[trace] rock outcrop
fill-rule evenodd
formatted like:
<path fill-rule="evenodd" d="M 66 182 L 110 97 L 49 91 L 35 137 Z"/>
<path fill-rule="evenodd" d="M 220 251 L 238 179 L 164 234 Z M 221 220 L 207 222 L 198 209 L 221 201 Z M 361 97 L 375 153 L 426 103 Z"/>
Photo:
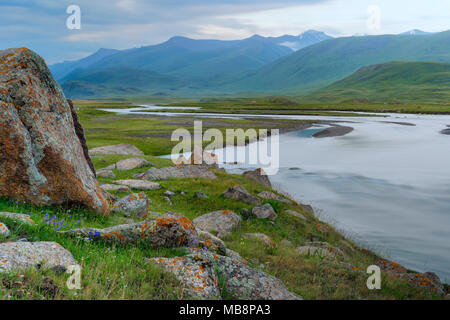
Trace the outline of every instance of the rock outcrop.
<path fill-rule="evenodd" d="M 105 216 L 109 213 L 109 208 L 88 161 L 83 151 L 83 147 L 77 134 L 71 108 L 58 84 L 52 77 L 43 59 L 28 49 L 23 48 L 0 51 L 0 195 L 23 202 L 27 202 L 37 205 L 81 204 Z"/>
<path fill-rule="evenodd" d="M 109 243 L 120 243 L 125 244 L 136 243 L 141 241 L 146 243 L 155 248 L 161 248 L 186 247 L 198 242 L 198 235 L 194 225 L 189 219 L 172 213 L 168 213 L 159 217 L 146 220 L 138 223 L 119 225 L 103 229 L 91 228 L 84 228 L 60 232 L 70 235 L 89 239 L 93 241 L 103 241 Z"/>
<path fill-rule="evenodd" d="M 21 223 L 29 225 L 34 225 L 34 221 L 26 214 L 13 213 L 9 212 L 0 212 L 0 220 L 3 220 L 8 219 L 13 221 L 17 223 Z"/>
<path fill-rule="evenodd" d="M 144 190 L 148 191 L 149 190 L 156 190 L 161 188 L 161 184 L 150 181 L 142 180 L 128 179 L 126 180 L 116 180 L 112 182 L 119 184 L 120 185 L 126 186 L 133 189 Z"/>
<path fill-rule="evenodd" d="M 238 299 L 259 300 L 301 300 L 301 297 L 289 291 L 283 283 L 278 279 L 262 271 L 251 268 L 239 260 L 224 256 L 198 250 L 199 251 L 183 257 L 169 258 L 155 258 L 149 259 L 150 262 L 158 264 L 166 271 L 174 273 L 178 279 L 182 282 L 185 290 L 189 297 L 204 299 L 221 299 L 221 291 L 224 290 L 229 294 Z M 219 277 L 223 279 L 223 284 L 224 288 L 220 288 Z"/>
<path fill-rule="evenodd" d="M 289 200 L 272 192 L 268 191 L 262 191 L 264 192 L 260 192 L 257 196 L 264 199 L 270 200 L 274 200 L 282 202 L 287 204 L 291 204 L 293 203 Z"/>
<path fill-rule="evenodd" d="M 0 243 L 0 272 L 22 270 L 33 268 L 48 269 L 52 269 L 60 271 L 65 271 L 70 265 L 77 265 L 76 261 L 70 252 L 57 243 L 53 242 L 8 242 L 6 243 Z"/>

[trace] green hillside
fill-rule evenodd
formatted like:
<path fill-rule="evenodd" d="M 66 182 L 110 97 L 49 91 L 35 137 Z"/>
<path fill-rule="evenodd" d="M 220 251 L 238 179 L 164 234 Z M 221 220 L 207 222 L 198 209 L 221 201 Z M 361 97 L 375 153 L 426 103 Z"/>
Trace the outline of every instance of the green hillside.
<path fill-rule="evenodd" d="M 414 101 L 433 102 L 450 102 L 450 63 L 420 62 L 391 62 L 389 63 L 381 64 L 363 67 L 350 76 L 308 96 L 311 100 L 328 101 L 367 100 L 373 102 L 410 102 Z"/>
<path fill-rule="evenodd" d="M 423 61 L 450 62 L 450 31 L 420 36 L 408 35 L 393 35 L 350 37 L 330 39 L 293 53 L 257 70 L 246 74 L 228 84 L 221 83 L 225 90 L 253 91 L 264 91 L 290 93 L 303 93 L 310 92 L 347 77 L 362 67 L 375 64 L 386 63 L 392 61 Z"/>

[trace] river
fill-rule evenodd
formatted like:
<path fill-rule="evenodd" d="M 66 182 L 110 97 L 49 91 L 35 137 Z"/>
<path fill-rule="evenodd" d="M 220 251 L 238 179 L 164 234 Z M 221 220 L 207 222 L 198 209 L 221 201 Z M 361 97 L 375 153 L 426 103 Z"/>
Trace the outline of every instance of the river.
<path fill-rule="evenodd" d="M 313 139 L 312 134 L 323 129 L 319 127 L 280 135 L 280 168 L 277 174 L 270 177 L 271 181 L 299 201 L 313 206 L 320 218 L 331 223 L 358 242 L 412 269 L 437 273 L 443 281 L 450 282 L 450 136 L 439 133 L 450 124 L 450 116 L 439 115 L 384 114 L 379 117 L 347 117 L 264 115 L 238 115 L 201 113 L 195 116 L 221 118 L 261 118 L 312 119 L 338 121 L 349 121 L 341 125 L 352 126 L 355 130 L 345 136 Z M 243 164 L 231 165 L 225 164 L 225 168 L 231 172 L 241 172 L 253 166 Z M 193 114 L 171 110 L 163 115 L 184 116 Z M 139 113 L 162 115 L 160 112 L 145 111 L 145 107 Z M 111 109 L 110 112 L 129 113 L 124 110 Z M 248 147 L 240 148 L 240 152 L 248 151 Z"/>

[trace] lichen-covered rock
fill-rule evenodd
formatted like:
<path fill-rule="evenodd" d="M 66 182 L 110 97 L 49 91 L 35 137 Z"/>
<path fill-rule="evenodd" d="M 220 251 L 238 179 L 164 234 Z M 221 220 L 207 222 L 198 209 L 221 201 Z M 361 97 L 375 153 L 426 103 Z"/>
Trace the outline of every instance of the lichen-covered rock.
<path fill-rule="evenodd" d="M 121 171 L 133 170 L 134 169 L 141 168 L 146 166 L 150 166 L 151 164 L 150 162 L 138 157 L 134 158 L 132 158 L 121 160 L 116 163 L 112 165 L 107 167 L 106 169 L 115 169 Z"/>
<path fill-rule="evenodd" d="M 9 237 L 10 233 L 10 232 L 7 226 L 4 224 L 0 222 L 0 236 L 5 237 Z"/>
<path fill-rule="evenodd" d="M 13 221 L 17 223 L 23 223 L 29 225 L 34 225 L 34 221 L 26 214 L 13 213 L 9 212 L 0 212 L 0 220 L 3 220 L 8 219 Z"/>
<path fill-rule="evenodd" d="M 268 236 L 264 234 L 260 233 L 247 233 L 243 235 L 244 238 L 251 239 L 256 239 L 262 241 L 264 245 L 269 246 L 274 246 L 275 244 L 272 239 Z"/>
<path fill-rule="evenodd" d="M 155 182 L 143 180 L 139 180 L 130 179 L 126 180 L 119 180 L 113 181 L 113 182 L 118 184 L 127 186 L 133 189 L 144 190 L 148 191 L 149 190 L 156 190 L 161 188 L 160 184 Z"/>
<path fill-rule="evenodd" d="M 243 186 L 237 185 L 235 186 L 230 188 L 223 194 L 226 198 L 238 200 L 251 204 L 259 204 L 260 200 L 256 197 L 252 196 Z"/>
<path fill-rule="evenodd" d="M 42 58 L 26 48 L 1 50 L 0 52 L 0 195 L 23 202 L 29 202 L 35 205 L 58 205 L 64 203 L 75 203 L 82 204 L 105 216 L 109 213 L 109 206 L 103 194 L 84 154 L 82 145 L 76 132 L 71 108 L 58 84 L 56 83 Z"/>
<path fill-rule="evenodd" d="M 37 267 L 47 269 L 65 270 L 72 265 L 78 265 L 71 253 L 56 242 L 8 242 L 6 243 L 0 243 L 0 272 L 20 270 L 23 270 Z"/>
<path fill-rule="evenodd" d="M 217 253 L 222 255 L 226 255 L 227 253 L 227 249 L 225 244 L 222 240 L 208 232 L 203 230 L 197 229 L 199 241 L 202 242 L 207 249 L 212 249 Z"/>
<path fill-rule="evenodd" d="M 395 262 L 389 260 L 383 259 L 379 259 L 374 263 L 384 272 L 395 278 L 400 279 L 407 280 L 411 284 L 434 293 L 441 296 L 445 295 L 444 287 L 439 278 L 436 274 L 432 272 L 418 273 L 410 273 L 406 268 L 399 264 Z"/>
<path fill-rule="evenodd" d="M 307 219 L 304 215 L 296 211 L 291 210 L 287 209 L 286 211 L 285 209 L 285 213 L 290 214 L 288 215 L 294 216 L 303 220 L 306 221 Z"/>
<path fill-rule="evenodd" d="M 258 169 L 250 171 L 247 171 L 243 173 L 243 176 L 247 178 L 248 179 L 255 181 L 261 184 L 270 188 L 272 188 L 271 182 L 270 181 L 267 175 L 263 169 L 262 168 L 258 168 Z"/>
<path fill-rule="evenodd" d="M 221 238 L 229 234 L 233 230 L 239 227 L 242 220 L 240 216 L 230 210 L 221 210 L 202 215 L 196 218 L 193 221 L 197 229 L 198 229 L 210 232 L 217 232 L 217 237 Z"/>
<path fill-rule="evenodd" d="M 94 148 L 88 151 L 92 155 L 130 155 L 141 156 L 145 154 L 135 146 L 130 144 L 123 143 L 121 144 L 113 145 Z"/>
<path fill-rule="evenodd" d="M 118 243 L 127 244 L 141 242 L 145 242 L 155 248 L 166 247 L 164 248 L 185 247 L 190 246 L 198 241 L 198 235 L 195 226 L 190 220 L 185 217 L 170 213 L 168 213 L 159 217 L 150 219 L 137 223 L 119 225 L 103 229 L 91 228 L 76 229 L 62 232 L 61 233 L 77 236 L 97 241 L 104 241 L 108 243 Z"/>
<path fill-rule="evenodd" d="M 101 187 L 102 190 L 107 191 L 127 192 L 129 192 L 132 190 L 127 186 L 123 185 L 107 184 L 102 184 Z"/>
<path fill-rule="evenodd" d="M 178 178 L 196 178 L 217 179 L 216 175 L 206 166 L 201 166 L 189 165 L 187 166 L 175 166 L 159 168 L 152 167 L 144 173 L 136 175 L 137 178 L 147 180 L 162 180 Z"/>
<path fill-rule="evenodd" d="M 114 212 L 121 212 L 125 214 L 125 216 L 130 216 L 134 215 L 141 218 L 146 218 L 150 207 L 151 201 L 144 192 L 140 192 L 142 193 L 128 195 L 118 201 L 113 205 L 112 210 Z"/>
<path fill-rule="evenodd" d="M 198 250 L 199 251 L 183 257 L 173 258 L 154 258 L 149 260 L 162 266 L 166 271 L 174 273 L 182 283 L 188 295 L 195 298 L 208 299 L 220 299 L 221 288 L 218 279 L 222 278 L 227 292 L 238 299 L 261 300 L 298 300 L 302 298 L 289 291 L 280 280 L 270 275 L 259 270 L 253 269 L 238 260 L 232 258 Z"/>
<path fill-rule="evenodd" d="M 274 200 L 282 202 L 287 204 L 291 204 L 293 203 L 289 200 L 274 193 L 269 191 L 263 191 L 257 195 L 258 197 L 269 200 Z"/>
<path fill-rule="evenodd" d="M 167 272 L 173 273 L 182 284 L 187 297 L 179 297 L 182 298 L 192 298 L 212 300 L 221 300 L 221 291 L 219 285 L 219 280 L 210 263 L 211 262 L 196 255 L 189 255 L 184 257 L 168 258 L 153 258 L 148 260 L 151 262 L 159 265 Z"/>
<path fill-rule="evenodd" d="M 275 220 L 277 217 L 277 215 L 272 206 L 268 203 L 265 204 L 260 206 L 257 206 L 252 209 L 252 214 L 258 218 L 260 219 L 264 219 Z"/>

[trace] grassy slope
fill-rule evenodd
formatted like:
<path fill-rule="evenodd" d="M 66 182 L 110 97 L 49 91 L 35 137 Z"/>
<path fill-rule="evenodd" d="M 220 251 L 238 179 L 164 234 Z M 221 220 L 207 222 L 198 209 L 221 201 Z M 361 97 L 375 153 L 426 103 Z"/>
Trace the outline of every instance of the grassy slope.
<path fill-rule="evenodd" d="M 330 226 L 323 223 L 297 205 L 289 205 L 275 201 L 270 201 L 279 215 L 274 224 L 256 219 L 244 220 L 240 229 L 236 230 L 226 241 L 227 247 L 237 251 L 249 261 L 250 266 L 260 269 L 279 278 L 293 291 L 307 299 L 380 299 L 435 298 L 422 290 L 386 276 L 382 277 L 382 290 L 369 291 L 366 287 L 366 275 L 362 272 L 378 258 L 375 254 L 357 247 Z M 37 208 L 4 199 L 0 201 L 0 211 L 29 213 L 36 223 L 37 227 L 25 227 L 6 221 L 12 232 L 11 241 L 25 237 L 33 241 L 56 241 L 72 252 L 82 267 L 82 291 L 69 291 L 65 285 L 68 275 L 55 273 L 51 271 L 27 271 L 0 275 L 0 299 L 35 299 L 166 299 L 189 298 L 183 296 L 178 282 L 174 277 L 147 263 L 145 258 L 160 256 L 179 256 L 186 253 L 183 249 L 155 250 L 143 244 L 132 246 L 108 246 L 101 243 L 67 238 L 56 233 L 54 226 L 49 226 L 42 220 L 46 211 L 51 216 L 56 215 L 58 221 L 64 219 L 67 224 L 67 229 L 77 227 L 104 227 L 129 222 L 129 218 L 114 214 L 107 218 L 100 218 L 85 210 L 72 208 L 70 212 L 64 207 Z M 161 181 L 162 189 L 145 192 L 152 200 L 151 210 L 161 212 L 172 211 L 181 213 L 191 219 L 214 210 L 227 209 L 240 213 L 252 207 L 242 202 L 224 198 L 221 194 L 228 188 L 237 184 L 243 185 L 250 193 L 255 194 L 268 188 L 248 180 L 239 175 L 231 175 L 215 169 L 218 180 L 192 179 L 178 179 Z M 338 265 L 327 263 L 317 257 L 300 257 L 293 248 L 314 237 L 343 248 L 348 256 L 348 261 L 355 269 L 349 269 Z M 106 122 L 115 125 L 120 121 L 105 120 L 105 115 L 95 110 L 92 105 L 77 104 L 82 121 L 88 132 L 88 145 L 103 145 L 111 142 L 88 131 L 95 125 L 104 126 Z M 261 242 L 241 237 L 246 232 L 261 232 L 271 237 L 277 243 L 274 248 L 265 247 Z M 126 156 L 97 156 L 92 158 L 97 169 L 108 166 Z M 158 167 L 169 165 L 168 160 L 157 158 L 151 155 L 159 152 L 159 148 L 147 147 L 145 158 Z M 130 178 L 136 173 L 144 172 L 146 167 L 126 172 L 115 171 L 118 179 Z M 297 210 L 308 217 L 308 222 L 284 214 L 286 208 Z M 173 206 L 164 201 L 163 192 L 168 189 L 178 193 L 172 198 Z M 147 138 L 138 146 L 160 144 L 159 138 Z M 208 195 L 208 199 L 201 200 L 193 196 L 194 191 L 201 191 Z M 119 129 L 114 139 L 122 138 L 127 142 L 127 136 Z M 47 286 L 49 277 L 57 287 L 57 291 Z M 287 239 L 293 243 L 294 247 L 282 245 L 281 241 Z M 118 119 L 129 126 L 137 126 L 128 119 Z M 100 178 L 100 183 L 109 183 L 111 179 Z M 320 231 L 324 226 L 329 230 L 326 234 Z M 188 195 L 180 196 L 179 191 L 186 191 Z"/>
<path fill-rule="evenodd" d="M 430 102 L 450 102 L 450 63 L 422 62 L 392 62 L 387 64 L 374 65 L 362 68 L 350 76 L 310 95 L 307 98 L 311 100 L 322 101 L 328 101 L 365 100 L 375 102 L 413 102 L 417 101 Z"/>

